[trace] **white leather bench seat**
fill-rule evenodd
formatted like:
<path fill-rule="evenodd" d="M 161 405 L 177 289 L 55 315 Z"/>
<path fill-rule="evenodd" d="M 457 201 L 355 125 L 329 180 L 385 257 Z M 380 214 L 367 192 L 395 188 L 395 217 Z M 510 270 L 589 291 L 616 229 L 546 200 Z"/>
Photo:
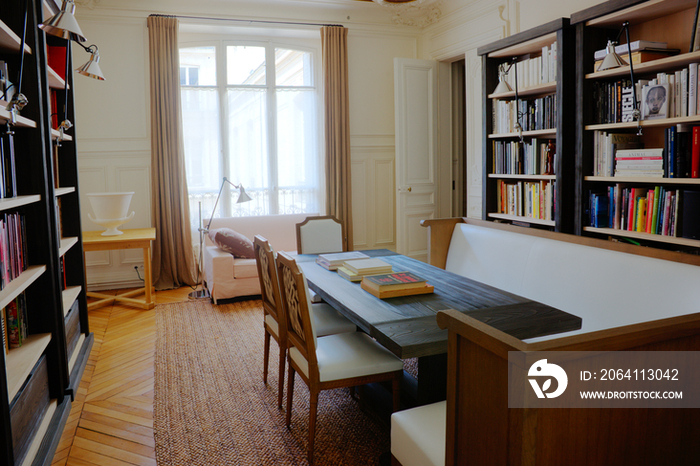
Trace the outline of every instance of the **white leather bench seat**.
<path fill-rule="evenodd" d="M 446 439 L 446 401 L 436 403 L 396 412 L 391 415 L 391 454 L 404 466 L 441 466 L 445 465 Z"/>
<path fill-rule="evenodd" d="M 446 270 L 546 304 L 583 318 L 581 330 L 527 340 L 533 342 L 700 312 L 700 267 L 647 257 L 467 224 L 457 224 L 453 233 L 447 257 Z"/>

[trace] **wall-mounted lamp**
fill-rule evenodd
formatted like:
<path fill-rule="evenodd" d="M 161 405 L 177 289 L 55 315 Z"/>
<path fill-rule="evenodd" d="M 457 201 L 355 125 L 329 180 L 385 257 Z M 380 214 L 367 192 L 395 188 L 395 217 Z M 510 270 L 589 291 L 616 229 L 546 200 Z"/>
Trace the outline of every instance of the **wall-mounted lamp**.
<path fill-rule="evenodd" d="M 88 62 L 76 69 L 77 72 L 82 75 L 99 80 L 105 80 L 104 76 L 99 65 L 99 61 L 100 57 L 98 47 L 94 44 L 87 47 L 83 46 L 83 45 L 79 43 L 77 44 L 85 49 L 85 51 L 91 54 L 91 56 Z"/>
<path fill-rule="evenodd" d="M 520 111 L 518 88 L 517 64 L 517 57 L 513 57 L 510 64 L 506 66 L 505 62 L 499 66 L 499 83 L 493 93 L 500 93 L 509 92 L 513 90 L 508 84 L 505 79 L 511 69 L 515 66 L 514 77 L 515 95 L 516 119 L 513 128 L 518 134 L 521 144 L 523 141 L 523 131 L 521 123 L 520 123 L 522 115 Z"/>
<path fill-rule="evenodd" d="M 83 34 L 74 16 L 75 8 L 74 0 L 63 0 L 61 11 L 43 23 L 39 24 L 39 28 L 52 35 L 77 42 L 85 42 L 87 39 Z"/>
<path fill-rule="evenodd" d="M 602 71 L 628 65 L 616 52 L 615 47 L 623 31 L 625 32 L 627 43 L 627 48 L 630 71 L 630 77 L 632 84 L 633 106 L 632 119 L 637 122 L 637 135 L 642 135 L 641 120 L 641 113 L 639 109 L 639 105 L 637 100 L 636 87 L 636 82 L 634 76 L 632 53 L 630 45 L 629 28 L 629 22 L 625 21 L 613 42 L 609 40 L 606 49 L 607 53 L 597 71 Z"/>

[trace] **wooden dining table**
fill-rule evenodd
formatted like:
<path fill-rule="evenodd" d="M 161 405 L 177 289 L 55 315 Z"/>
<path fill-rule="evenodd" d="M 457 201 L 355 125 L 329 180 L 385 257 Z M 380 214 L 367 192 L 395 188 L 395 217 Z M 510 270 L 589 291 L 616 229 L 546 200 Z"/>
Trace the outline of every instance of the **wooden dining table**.
<path fill-rule="evenodd" d="M 581 329 L 581 318 L 552 307 L 461 276 L 388 250 L 363 250 L 369 257 L 379 257 L 392 266 L 394 272 L 408 271 L 426 279 L 428 284 L 434 286 L 434 292 L 429 294 L 380 299 L 362 289 L 359 282 L 350 282 L 334 271 L 330 271 L 315 263 L 316 255 L 299 255 L 296 260 L 306 277 L 310 288 L 336 309 L 401 359 L 418 358 L 418 378 L 411 388 L 419 404 L 445 399 L 446 376 L 447 331 L 439 328 L 435 316 L 439 310 L 455 309 L 519 339 L 527 339 Z"/>

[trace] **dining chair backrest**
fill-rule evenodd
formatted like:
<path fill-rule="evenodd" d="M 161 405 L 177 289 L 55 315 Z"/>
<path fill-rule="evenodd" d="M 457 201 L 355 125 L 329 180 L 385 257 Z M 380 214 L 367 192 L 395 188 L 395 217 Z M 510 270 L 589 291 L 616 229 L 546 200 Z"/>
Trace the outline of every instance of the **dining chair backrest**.
<path fill-rule="evenodd" d="M 343 224 L 339 220 L 332 216 L 315 216 L 313 217 L 307 217 L 303 222 L 296 224 L 297 250 L 298 254 L 317 254 L 343 252 L 345 250 L 344 245 L 344 239 L 345 233 Z"/>
<path fill-rule="evenodd" d="M 284 252 L 278 252 L 277 259 L 278 274 L 280 278 L 280 293 L 286 320 L 288 342 L 295 347 L 307 361 L 309 368 L 309 376 L 313 373 L 318 377 L 318 369 L 315 350 L 316 346 L 316 336 L 310 312 L 311 306 L 307 293 L 308 287 L 305 277 L 294 259 Z"/>
<path fill-rule="evenodd" d="M 282 313 L 283 309 L 280 294 L 275 257 L 274 251 L 268 241 L 263 237 L 259 235 L 255 235 L 254 240 L 254 248 L 259 280 L 260 280 L 261 296 L 264 312 L 272 316 L 278 323 L 280 330 L 280 334 L 284 333 L 285 326 Z"/>

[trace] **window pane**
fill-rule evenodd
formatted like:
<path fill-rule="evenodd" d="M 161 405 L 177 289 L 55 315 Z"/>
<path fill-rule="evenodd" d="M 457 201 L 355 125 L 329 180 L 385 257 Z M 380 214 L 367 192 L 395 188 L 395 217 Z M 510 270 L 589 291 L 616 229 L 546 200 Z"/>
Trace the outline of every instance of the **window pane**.
<path fill-rule="evenodd" d="M 311 53 L 287 49 L 275 48 L 275 56 L 276 86 L 313 86 L 312 78 Z"/>
<path fill-rule="evenodd" d="M 230 173 L 226 176 L 235 184 L 243 184 L 249 196 L 253 198 L 251 202 L 236 204 L 238 194 L 237 190 L 231 190 L 231 204 L 234 216 L 261 215 L 269 214 L 269 200 L 270 192 L 267 129 L 266 91 L 262 89 L 229 89 L 227 93 L 228 101 L 228 125 Z"/>
<path fill-rule="evenodd" d="M 196 226 L 198 214 L 198 202 L 202 200 L 202 215 L 205 220 L 210 217 L 222 178 L 220 164 L 220 117 L 218 93 L 215 89 L 181 89 L 182 103 L 183 135 L 185 150 L 185 163 L 192 221 Z"/>
<path fill-rule="evenodd" d="M 227 46 L 227 83 L 230 85 L 266 85 L 265 51 L 265 47 L 241 46 Z"/>
<path fill-rule="evenodd" d="M 317 126 L 315 115 L 316 106 L 313 90 L 277 90 L 277 134 L 279 201 L 279 214 L 306 212 L 310 213 L 319 212 L 318 193 L 321 176 L 318 158 Z"/>
<path fill-rule="evenodd" d="M 183 68 L 187 69 L 190 80 L 186 85 L 193 86 L 216 86 L 216 49 L 213 45 L 208 47 L 198 47 L 184 48 L 180 49 L 181 85 L 183 80 L 182 73 Z M 198 69 L 196 82 L 192 82 L 192 72 L 188 69 L 193 68 Z"/>

